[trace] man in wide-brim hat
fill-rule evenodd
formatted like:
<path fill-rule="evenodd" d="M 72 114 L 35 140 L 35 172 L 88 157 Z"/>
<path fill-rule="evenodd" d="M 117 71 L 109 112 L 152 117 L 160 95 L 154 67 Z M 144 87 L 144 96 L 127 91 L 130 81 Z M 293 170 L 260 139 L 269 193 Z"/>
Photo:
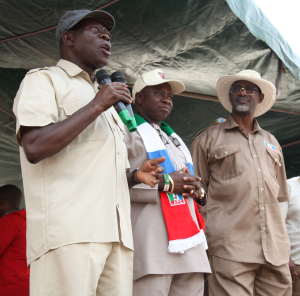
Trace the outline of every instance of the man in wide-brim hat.
<path fill-rule="evenodd" d="M 219 99 L 222 105 L 231 113 L 225 122 L 209 127 L 198 134 L 194 139 L 191 149 L 195 170 L 195 174 L 201 177 L 201 185 L 207 194 L 207 204 L 202 210 L 206 212 L 206 234 L 208 243 L 212 275 L 209 279 L 209 295 L 275 295 L 279 296 L 291 295 L 291 276 L 289 270 L 289 240 L 284 220 L 279 203 L 289 200 L 283 156 L 281 148 L 274 136 L 260 127 L 255 117 L 262 115 L 271 108 L 275 100 L 276 88 L 272 83 L 261 78 L 260 74 L 252 70 L 244 70 L 235 75 L 221 77 L 217 83 L 217 90 Z"/>

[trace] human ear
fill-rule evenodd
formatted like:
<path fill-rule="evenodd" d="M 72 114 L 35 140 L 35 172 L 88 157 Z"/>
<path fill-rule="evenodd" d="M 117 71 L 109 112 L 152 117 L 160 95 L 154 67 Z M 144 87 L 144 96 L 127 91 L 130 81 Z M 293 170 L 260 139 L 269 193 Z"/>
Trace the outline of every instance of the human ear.
<path fill-rule="evenodd" d="M 264 94 L 260 94 L 259 96 L 259 100 L 258 103 L 261 103 L 264 99 Z"/>
<path fill-rule="evenodd" d="M 70 47 L 74 45 L 74 34 L 70 32 L 66 31 L 62 34 L 61 43 L 62 41 L 65 45 Z"/>
<path fill-rule="evenodd" d="M 142 104 L 143 96 L 144 95 L 140 92 L 137 92 L 135 95 L 135 104 L 140 105 Z"/>

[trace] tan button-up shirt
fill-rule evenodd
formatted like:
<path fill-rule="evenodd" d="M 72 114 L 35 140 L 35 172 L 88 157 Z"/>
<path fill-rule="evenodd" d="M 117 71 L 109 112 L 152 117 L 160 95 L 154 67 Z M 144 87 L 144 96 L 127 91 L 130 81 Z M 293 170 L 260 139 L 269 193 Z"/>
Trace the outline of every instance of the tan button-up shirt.
<path fill-rule="evenodd" d="M 183 254 L 172 254 L 167 251 L 169 242 L 167 230 L 162 211 L 160 197 L 157 186 L 152 188 L 144 184 L 138 184 L 130 189 L 131 207 L 131 216 L 133 232 L 134 248 L 134 256 L 133 279 L 136 280 L 148 274 L 173 274 L 197 272 L 205 273 L 209 274 L 211 271 L 203 243 L 196 247 L 188 250 Z M 138 132 L 129 133 L 126 129 L 125 137 L 125 141 L 128 151 L 128 156 L 131 166 L 131 170 L 141 166 L 144 161 L 148 160 L 148 156 L 142 139 Z M 178 161 L 182 166 L 186 166 L 186 159 L 180 149 L 176 147 L 170 139 L 168 141 L 174 155 Z M 195 212 L 193 199 L 188 197 L 187 201 L 193 220 L 198 224 Z M 161 131 L 167 140 L 168 136 Z"/>
<path fill-rule="evenodd" d="M 121 241 L 126 247 L 133 249 L 132 232 L 130 220 L 130 202 L 128 186 L 125 171 L 129 166 L 124 139 L 124 126 L 113 107 L 98 116 L 96 120 L 74 139 L 72 143 L 55 155 L 34 164 L 28 162 L 21 146 L 20 153 L 27 214 L 27 256 L 29 264 L 49 250 L 73 243 L 92 242 L 104 243 Z M 22 82 L 14 102 L 13 110 L 17 118 L 17 139 L 20 144 L 19 126 L 37 126 L 41 127 L 64 120 L 91 101 L 95 96 L 98 89 L 98 84 L 91 81 L 89 75 L 76 65 L 65 60 L 60 60 L 56 67 L 37 69 L 29 71 Z"/>
<path fill-rule="evenodd" d="M 203 210 L 206 217 L 206 233 L 210 254 L 234 261 L 254 263 L 265 263 L 265 261 L 277 266 L 287 263 L 289 259 L 289 239 L 279 202 L 289 200 L 284 163 L 281 147 L 274 136 L 260 128 L 256 120 L 254 120 L 254 130 L 247 136 L 242 127 L 238 126 L 230 115 L 226 122 L 207 128 L 195 137 L 191 149 L 196 174 L 202 178 L 201 183 L 208 196 L 207 206 Z"/>

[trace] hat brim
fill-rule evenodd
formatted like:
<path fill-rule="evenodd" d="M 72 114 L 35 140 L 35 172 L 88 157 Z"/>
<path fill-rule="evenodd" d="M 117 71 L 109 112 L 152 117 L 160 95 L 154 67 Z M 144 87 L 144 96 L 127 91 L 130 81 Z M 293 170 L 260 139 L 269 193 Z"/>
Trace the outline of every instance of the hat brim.
<path fill-rule="evenodd" d="M 115 21 L 113 17 L 113 16 L 106 12 L 101 10 L 97 10 L 89 12 L 83 16 L 78 20 L 70 26 L 67 29 L 67 30 L 72 28 L 73 27 L 77 24 L 84 19 L 92 17 L 101 20 L 105 26 L 108 30 L 110 32 L 112 31 L 115 25 Z"/>
<path fill-rule="evenodd" d="M 255 77 L 239 75 L 229 75 L 220 78 L 217 83 L 217 90 L 218 98 L 221 103 L 227 111 L 228 110 L 231 114 L 232 110 L 232 106 L 229 99 L 230 88 L 234 82 L 242 80 L 248 81 L 253 83 L 257 85 L 261 90 L 262 94 L 264 94 L 264 98 L 262 102 L 257 105 L 255 112 L 254 117 L 257 117 L 265 113 L 270 110 L 273 105 L 275 101 L 276 95 L 276 89 L 274 85 L 269 81 Z"/>
<path fill-rule="evenodd" d="M 180 81 L 176 80 L 169 79 L 171 80 L 166 80 L 153 83 L 151 83 L 146 85 L 141 89 L 137 91 L 134 86 L 132 92 L 133 103 L 135 103 L 135 97 L 136 93 L 141 91 L 143 89 L 148 86 L 153 86 L 162 84 L 167 83 L 171 86 L 172 95 L 173 94 L 177 94 L 183 92 L 185 88 L 184 84 Z"/>
<path fill-rule="evenodd" d="M 151 86 L 158 85 L 166 83 L 170 84 L 171 88 L 172 94 L 177 94 L 183 92 L 185 88 L 184 84 L 181 81 L 175 80 L 170 79 L 169 81 L 168 79 L 163 81 L 162 81 L 158 83 L 149 84 L 146 86 Z"/>

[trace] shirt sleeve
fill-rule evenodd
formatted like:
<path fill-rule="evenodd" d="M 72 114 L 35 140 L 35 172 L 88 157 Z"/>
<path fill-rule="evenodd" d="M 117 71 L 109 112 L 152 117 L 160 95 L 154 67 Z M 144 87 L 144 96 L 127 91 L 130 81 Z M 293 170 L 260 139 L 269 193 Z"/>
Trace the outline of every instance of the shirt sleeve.
<path fill-rule="evenodd" d="M 191 153 L 193 161 L 194 170 L 194 174 L 202 178 L 200 182 L 201 186 L 206 193 L 208 190 L 209 183 L 210 177 L 210 171 L 208 162 L 207 157 L 205 151 L 201 142 L 201 137 L 196 137 L 193 141 L 191 148 Z"/>
<path fill-rule="evenodd" d="M 12 242 L 17 234 L 19 230 L 19 228 L 17 224 L 8 216 L 3 216 L 0 220 L 0 256 L 2 255 Z"/>
<path fill-rule="evenodd" d="M 285 166 L 283 156 L 282 158 L 282 166 L 278 169 L 276 177 L 278 183 L 280 187 L 279 190 L 278 198 L 277 198 L 279 202 L 283 202 L 288 201 L 290 200 L 289 195 L 288 186 L 286 176 Z M 281 148 L 280 151 L 281 155 L 283 155 L 282 152 Z"/>
<path fill-rule="evenodd" d="M 21 84 L 20 88 L 15 99 L 13 110 L 17 118 L 17 129 L 16 129 L 18 144 L 21 140 L 19 130 L 20 126 L 42 127 L 58 121 L 58 110 L 56 102 L 55 92 L 50 75 L 49 70 L 45 69 L 36 69 L 27 73 Z"/>

